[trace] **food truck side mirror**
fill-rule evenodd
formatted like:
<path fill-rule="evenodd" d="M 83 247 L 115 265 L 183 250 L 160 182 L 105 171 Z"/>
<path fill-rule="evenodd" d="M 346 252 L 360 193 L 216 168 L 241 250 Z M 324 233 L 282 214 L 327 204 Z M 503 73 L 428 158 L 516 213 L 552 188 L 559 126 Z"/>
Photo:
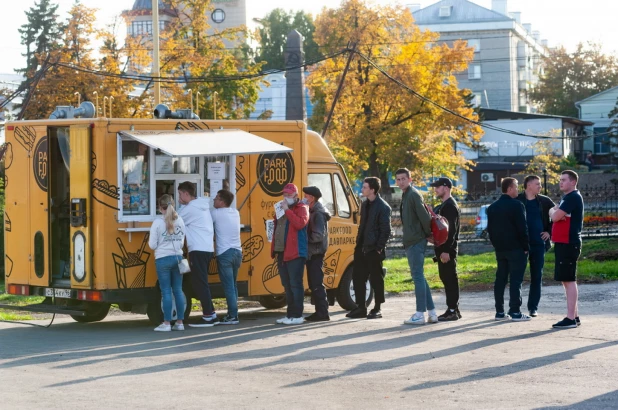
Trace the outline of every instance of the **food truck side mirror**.
<path fill-rule="evenodd" d="M 72 227 L 86 227 L 87 222 L 86 207 L 86 198 L 71 198 L 70 222 Z"/>

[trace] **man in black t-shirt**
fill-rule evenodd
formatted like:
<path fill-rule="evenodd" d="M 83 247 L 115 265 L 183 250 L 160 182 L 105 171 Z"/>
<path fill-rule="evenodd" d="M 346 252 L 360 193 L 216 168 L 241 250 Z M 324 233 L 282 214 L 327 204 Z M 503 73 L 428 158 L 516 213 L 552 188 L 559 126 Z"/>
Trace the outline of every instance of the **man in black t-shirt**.
<path fill-rule="evenodd" d="M 444 314 L 438 316 L 438 321 L 454 321 L 460 319 L 461 315 L 459 311 L 459 288 L 457 272 L 457 264 L 458 242 L 460 223 L 460 211 L 456 201 L 451 195 L 452 181 L 448 178 L 440 178 L 431 184 L 437 197 L 443 202 L 435 208 L 434 212 L 446 218 L 448 222 L 448 236 L 447 241 L 443 244 L 434 248 L 436 257 L 434 259 L 438 264 L 439 276 L 444 285 L 446 296 L 447 309 Z"/>
<path fill-rule="evenodd" d="M 580 325 L 577 306 L 578 298 L 578 291 L 576 279 L 576 269 L 582 246 L 581 233 L 583 226 L 584 205 L 582 196 L 577 189 L 578 175 L 573 171 L 567 170 L 562 172 L 560 179 L 560 190 L 565 194 L 559 205 L 550 210 L 550 217 L 553 221 L 552 234 L 552 239 L 555 244 L 555 271 L 554 280 L 562 282 L 565 289 L 567 304 L 567 317 L 553 325 L 553 328 L 563 329 L 570 328 L 575 328 Z"/>

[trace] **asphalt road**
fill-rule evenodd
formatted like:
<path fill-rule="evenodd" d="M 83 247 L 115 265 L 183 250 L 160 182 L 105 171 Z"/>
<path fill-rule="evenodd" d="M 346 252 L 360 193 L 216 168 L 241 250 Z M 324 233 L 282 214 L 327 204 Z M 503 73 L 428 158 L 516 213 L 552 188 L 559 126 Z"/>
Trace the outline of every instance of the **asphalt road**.
<path fill-rule="evenodd" d="M 581 328 L 557 331 L 550 326 L 564 316 L 565 304 L 561 287 L 545 287 L 539 317 L 523 323 L 493 321 L 493 295 L 489 292 L 462 294 L 461 310 L 464 317 L 461 321 L 413 327 L 401 324 L 414 311 L 414 295 L 388 298 L 383 307 L 384 319 L 371 321 L 345 319 L 343 310 L 332 309 L 332 322 L 285 327 L 273 323 L 282 313 L 257 309 L 240 312 L 241 325 L 186 330 L 182 332 L 156 333 L 144 316 L 114 315 L 99 323 L 81 324 L 62 318 L 49 329 L 0 322 L 0 381 L 3 409 L 64 409 L 81 408 L 174 409 L 235 408 L 267 409 L 380 408 L 501 409 L 521 408 L 538 409 L 595 409 L 618 408 L 618 283 L 580 286 Z M 438 307 L 444 308 L 443 293 L 435 296 Z"/>

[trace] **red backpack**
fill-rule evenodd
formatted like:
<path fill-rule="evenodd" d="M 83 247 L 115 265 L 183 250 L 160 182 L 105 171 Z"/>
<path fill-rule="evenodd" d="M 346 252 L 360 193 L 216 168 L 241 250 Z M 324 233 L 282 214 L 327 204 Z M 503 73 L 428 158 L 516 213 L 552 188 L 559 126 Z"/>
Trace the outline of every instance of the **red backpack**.
<path fill-rule="evenodd" d="M 428 242 L 432 243 L 435 246 L 441 246 L 447 241 L 448 237 L 448 220 L 442 216 L 435 213 L 432 209 L 425 204 L 424 205 L 427 211 L 431 217 L 431 227 L 432 235 L 428 238 Z"/>

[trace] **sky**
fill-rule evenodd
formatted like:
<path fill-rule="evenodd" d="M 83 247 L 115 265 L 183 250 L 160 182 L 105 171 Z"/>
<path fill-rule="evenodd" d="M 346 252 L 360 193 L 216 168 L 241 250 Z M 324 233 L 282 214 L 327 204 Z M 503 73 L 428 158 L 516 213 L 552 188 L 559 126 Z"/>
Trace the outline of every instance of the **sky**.
<path fill-rule="evenodd" d="M 580 42 L 592 41 L 602 43 L 605 51 L 615 53 L 618 48 L 618 26 L 615 22 L 615 17 L 618 13 L 618 2 L 607 0 L 508 0 L 508 12 L 521 12 L 522 23 L 531 23 L 533 30 L 540 30 L 542 39 L 548 39 L 550 47 L 562 45 L 571 50 Z M 14 69 L 25 66 L 25 59 L 20 55 L 24 51 L 17 28 L 26 23 L 25 11 L 34 5 L 35 0 L 23 0 L 19 1 L 3 0 L 0 22 L 2 29 L 2 40 L 0 44 L 0 74 L 12 74 Z M 287 0 L 246 0 L 250 19 L 254 17 L 262 17 L 275 8 L 301 10 L 317 15 L 323 7 L 337 5 L 336 0 L 315 0 L 291 2 Z M 102 27 L 110 23 L 124 10 L 132 7 L 134 0 L 80 0 L 89 7 L 98 8 L 97 17 L 97 24 Z M 418 3 L 424 8 L 438 0 L 374 0 L 375 3 L 404 5 Z M 54 0 L 59 6 L 60 19 L 66 18 L 67 12 L 75 0 Z M 484 7 L 491 8 L 491 0 L 471 0 Z"/>

